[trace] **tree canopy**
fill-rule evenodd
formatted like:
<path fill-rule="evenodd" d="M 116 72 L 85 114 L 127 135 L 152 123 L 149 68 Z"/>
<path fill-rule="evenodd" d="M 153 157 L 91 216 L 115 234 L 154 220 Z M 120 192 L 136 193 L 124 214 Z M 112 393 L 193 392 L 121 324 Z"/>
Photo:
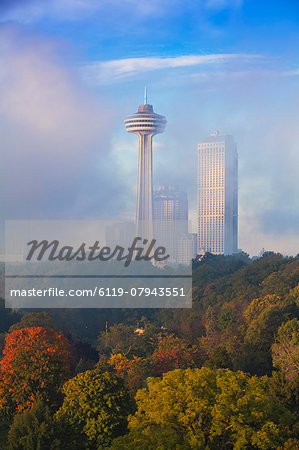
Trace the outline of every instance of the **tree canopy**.
<path fill-rule="evenodd" d="M 132 403 L 128 393 L 123 384 L 122 380 L 110 372 L 98 370 L 91 370 L 80 374 L 66 382 L 63 387 L 64 399 L 63 404 L 56 414 L 56 420 L 62 424 L 64 428 L 64 433 L 67 438 L 66 444 L 72 446 L 69 448 L 99 448 L 96 446 L 108 446 L 114 437 L 124 434 L 127 430 L 127 416 L 132 410 Z"/>
<path fill-rule="evenodd" d="M 7 335 L 3 352 L 4 356 L 0 363 L 1 364 L 0 375 L 0 405 L 3 413 L 10 415 L 16 412 L 20 412 L 27 409 L 31 409 L 37 400 L 40 399 L 52 406 L 56 404 L 59 400 L 59 387 L 65 382 L 69 375 L 70 365 L 70 361 L 69 344 L 65 337 L 54 330 L 40 327 L 30 327 L 14 331 Z"/>
<path fill-rule="evenodd" d="M 121 448 L 132 448 L 130 445 L 139 443 L 140 448 L 150 448 L 149 442 L 153 445 L 162 429 L 165 437 L 170 436 L 174 443 L 182 448 L 215 449 L 224 448 L 228 445 L 234 448 L 255 448 L 259 449 L 278 448 L 290 434 L 289 426 L 293 419 L 292 414 L 281 404 L 277 398 L 269 394 L 268 389 L 269 378 L 265 377 L 251 377 L 241 372 L 233 372 L 227 369 L 211 369 L 204 367 L 200 369 L 178 369 L 163 375 L 163 378 L 151 378 L 147 380 L 147 389 L 139 390 L 136 396 L 137 411 L 129 420 L 130 433 L 123 438 L 119 438 L 113 443 Z M 165 439 L 163 448 L 169 448 Z M 146 446 L 142 447 L 144 439 Z"/>

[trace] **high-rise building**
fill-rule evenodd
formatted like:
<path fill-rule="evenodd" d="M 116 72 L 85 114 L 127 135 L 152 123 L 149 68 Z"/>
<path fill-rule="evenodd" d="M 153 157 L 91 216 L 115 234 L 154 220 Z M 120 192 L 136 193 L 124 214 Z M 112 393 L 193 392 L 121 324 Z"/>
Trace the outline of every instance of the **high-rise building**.
<path fill-rule="evenodd" d="M 188 205 L 187 194 L 178 190 L 173 186 L 159 186 L 158 190 L 154 192 L 153 203 L 154 235 L 155 239 L 157 239 L 158 244 L 166 247 L 167 251 L 170 255 L 170 262 L 178 262 L 178 244 L 180 237 L 188 234 Z M 190 263 L 191 258 L 189 258 Z"/>
<path fill-rule="evenodd" d="M 125 125 L 128 132 L 137 134 L 139 141 L 138 174 L 137 191 L 136 232 L 138 236 L 151 240 L 153 236 L 152 209 L 153 181 L 152 158 L 152 140 L 153 136 L 164 131 L 166 124 L 166 118 L 153 112 L 153 106 L 147 103 L 147 92 L 145 88 L 145 100 L 143 105 L 139 105 L 138 112 L 130 116 L 125 121 Z"/>
<path fill-rule="evenodd" d="M 106 246 L 111 248 L 115 248 L 118 244 L 119 245 L 125 248 L 129 248 L 132 243 L 135 236 L 135 227 L 133 221 L 128 221 L 124 222 L 118 222 L 107 225 L 105 231 L 106 242 Z"/>
<path fill-rule="evenodd" d="M 180 236 L 177 242 L 177 249 L 176 262 L 179 264 L 189 265 L 191 263 L 192 259 L 196 258 L 197 254 L 197 234 L 195 233 L 189 233 Z"/>
<path fill-rule="evenodd" d="M 238 161 L 237 146 L 231 135 L 220 135 L 218 129 L 198 145 L 198 239 L 197 248 L 209 252 L 217 254 L 232 254 L 237 252 L 238 242 Z"/>
<path fill-rule="evenodd" d="M 175 186 L 159 186 L 158 189 L 154 193 L 153 214 L 154 220 L 173 221 L 183 221 L 187 228 L 188 214 L 188 205 L 187 194 L 178 190 Z"/>

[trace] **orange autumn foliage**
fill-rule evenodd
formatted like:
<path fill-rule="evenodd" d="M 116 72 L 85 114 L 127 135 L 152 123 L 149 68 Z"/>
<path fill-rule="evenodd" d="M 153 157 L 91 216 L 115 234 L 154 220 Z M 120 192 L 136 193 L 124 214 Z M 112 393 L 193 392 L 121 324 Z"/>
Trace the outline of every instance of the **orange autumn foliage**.
<path fill-rule="evenodd" d="M 133 359 L 129 359 L 125 356 L 119 353 L 111 356 L 108 362 L 114 369 L 116 373 L 119 377 L 124 379 L 124 383 L 130 394 L 134 397 L 138 389 L 142 388 L 145 375 L 148 371 L 148 361 L 144 358 L 133 356 Z"/>
<path fill-rule="evenodd" d="M 265 309 L 270 308 L 279 304 L 280 304 L 281 300 L 282 299 L 278 296 L 273 294 L 271 295 L 266 295 L 265 297 L 253 299 L 247 308 L 244 312 L 244 316 L 248 323 L 249 323 L 253 320 L 258 317 L 258 315 L 262 313 Z"/>
<path fill-rule="evenodd" d="M 3 352 L 4 356 L 0 363 L 0 408 L 9 415 L 26 410 L 31 409 L 38 398 L 48 403 L 50 406 L 56 403 L 59 397 L 59 390 L 70 374 L 70 358 L 69 345 L 67 340 L 64 336 L 53 329 L 38 327 L 30 327 L 14 331 L 7 335 Z"/>

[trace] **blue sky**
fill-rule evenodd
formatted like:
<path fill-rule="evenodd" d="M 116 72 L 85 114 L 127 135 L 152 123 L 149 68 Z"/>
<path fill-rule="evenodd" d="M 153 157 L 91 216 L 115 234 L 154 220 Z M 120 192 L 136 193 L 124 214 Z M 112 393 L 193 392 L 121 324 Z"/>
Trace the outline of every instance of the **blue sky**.
<path fill-rule="evenodd" d="M 280 56 L 282 52 L 296 53 L 295 47 L 298 42 L 298 19 L 299 5 L 296 0 L 281 1 L 231 0 L 171 0 L 122 0 L 51 0 L 44 2 L 37 0 L 4 0 L 1 4 L 3 22 L 13 19 L 51 37 L 63 37 L 71 42 L 84 53 L 84 58 L 105 60 L 143 56 L 174 56 L 192 53 L 235 52 L 261 52 Z"/>
<path fill-rule="evenodd" d="M 191 218 L 196 229 L 196 144 L 215 129 L 234 136 L 239 149 L 239 246 L 251 254 L 257 254 L 262 247 L 288 254 L 298 254 L 299 207 L 298 202 L 299 122 L 299 5 L 298 1 L 212 0 L 47 0 L 2 0 L 0 10 L 0 130 L 5 150 L 5 169 L 2 175 L 6 200 L 5 213 L 6 218 L 96 218 L 117 213 L 125 217 L 134 214 L 137 164 L 136 138 L 125 133 L 123 119 L 135 110 L 142 101 L 145 83 L 149 86 L 149 99 L 157 112 L 166 116 L 168 123 L 165 133 L 155 138 L 155 184 L 176 184 L 188 193 Z"/>

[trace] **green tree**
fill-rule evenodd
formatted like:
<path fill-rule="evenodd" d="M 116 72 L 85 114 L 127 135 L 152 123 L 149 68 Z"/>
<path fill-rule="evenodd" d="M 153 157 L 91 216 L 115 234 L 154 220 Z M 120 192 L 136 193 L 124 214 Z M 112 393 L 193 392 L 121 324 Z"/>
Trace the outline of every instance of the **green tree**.
<path fill-rule="evenodd" d="M 33 327 L 39 327 L 57 329 L 57 326 L 51 314 L 47 312 L 40 312 L 36 313 L 32 312 L 33 313 L 27 313 L 23 315 L 20 321 L 20 322 L 15 323 L 9 328 L 9 332 L 22 329 L 22 328 Z"/>
<path fill-rule="evenodd" d="M 119 438 L 118 442 L 119 448 L 130 448 L 130 437 L 135 444 L 139 438 L 139 448 L 153 448 L 161 429 L 170 436 L 177 447 L 172 448 L 221 449 L 230 446 L 236 449 L 247 448 L 267 449 L 276 448 L 289 438 L 289 430 L 288 425 L 292 420 L 292 415 L 273 395 L 268 394 L 269 381 L 267 377 L 251 377 L 242 372 L 233 372 L 227 369 L 221 369 L 215 370 L 204 367 L 200 369 L 178 369 L 164 374 L 163 379 L 155 378 L 148 379 L 148 389 L 139 390 L 136 395 L 137 411 L 129 420 L 130 433 L 123 438 Z M 163 445 L 157 448 L 168 449 L 168 444 L 166 440 Z M 147 444 L 143 447 L 143 438 Z"/>
<path fill-rule="evenodd" d="M 258 315 L 256 319 L 252 321 L 247 330 L 245 338 L 245 343 L 244 352 L 248 356 L 252 355 L 254 360 L 254 354 L 256 354 L 256 361 L 250 369 L 248 363 L 244 367 L 244 369 L 262 375 L 271 373 L 272 367 L 271 347 L 275 340 L 278 329 L 282 323 L 290 318 L 293 318 L 298 312 L 297 308 L 295 304 L 284 306 L 272 306 L 267 308 Z"/>
<path fill-rule="evenodd" d="M 299 321 L 295 318 L 292 320 L 288 321 L 280 326 L 278 330 L 278 334 L 276 343 L 272 347 L 272 351 L 273 363 L 274 367 L 278 367 L 283 373 L 288 380 L 292 381 L 296 380 L 299 376 Z"/>
<path fill-rule="evenodd" d="M 177 433 L 173 429 L 164 427 L 155 426 L 149 427 L 145 430 L 141 431 L 132 431 L 127 435 L 114 439 L 109 450 L 134 450 L 138 449 L 147 450 L 190 450 L 190 446 L 186 443 L 182 443 Z"/>
<path fill-rule="evenodd" d="M 232 361 L 230 356 L 225 347 L 220 346 L 215 348 L 214 348 L 209 357 L 209 359 L 206 364 L 208 367 L 215 368 L 227 368 L 232 369 Z"/>
<path fill-rule="evenodd" d="M 80 374 L 66 382 L 62 389 L 65 395 L 63 403 L 61 407 L 56 414 L 56 419 L 65 433 L 66 441 L 64 448 L 97 448 L 100 446 L 108 446 L 112 439 L 125 433 L 127 429 L 127 416 L 132 410 L 132 403 L 128 393 L 124 387 L 122 381 L 117 376 L 110 372 L 105 372 L 98 370 L 91 370 Z"/>
<path fill-rule="evenodd" d="M 121 323 L 119 324 L 111 326 L 108 332 L 102 331 L 98 339 L 98 351 L 101 353 L 119 353 L 127 355 L 131 352 L 134 346 L 137 336 L 134 335 L 135 326 L 129 326 Z"/>
<path fill-rule="evenodd" d="M 274 395 L 290 410 L 299 418 L 299 376 L 294 380 L 290 380 L 285 378 L 284 374 L 280 371 L 278 372 L 273 372 L 272 376 L 270 379 L 270 392 Z"/>
<path fill-rule="evenodd" d="M 218 393 L 216 399 L 212 412 L 211 440 L 219 438 L 223 447 L 229 442 L 233 442 L 234 448 L 246 448 L 251 447 L 259 449 L 275 449 L 286 440 L 290 431 L 288 425 L 292 424 L 293 417 L 291 413 L 274 397 L 269 392 L 269 377 L 259 377 L 255 376 L 251 377 L 241 371 L 237 372 L 233 372 L 229 370 L 219 370 L 216 376 Z"/>
<path fill-rule="evenodd" d="M 271 388 L 276 396 L 278 396 L 284 404 L 294 412 L 299 418 L 299 323 L 296 318 L 282 324 L 278 330 L 276 341 L 272 348 L 273 366 L 280 370 L 273 372 L 271 380 Z"/>
<path fill-rule="evenodd" d="M 8 450 L 26 450 L 41 449 L 58 450 L 61 448 L 60 443 L 55 434 L 55 426 L 48 407 L 39 400 L 30 411 L 26 411 L 15 416 L 8 434 L 8 444 L 7 446 Z"/>
<path fill-rule="evenodd" d="M 108 332 L 102 331 L 98 339 L 98 346 L 97 348 L 100 354 L 121 354 L 128 357 L 137 356 L 144 357 L 150 355 L 153 351 L 153 340 L 160 330 L 156 325 L 149 322 L 144 318 L 140 320 L 145 325 L 143 334 L 135 333 L 136 326 L 128 325 L 121 323 L 113 325 L 110 327 Z"/>

